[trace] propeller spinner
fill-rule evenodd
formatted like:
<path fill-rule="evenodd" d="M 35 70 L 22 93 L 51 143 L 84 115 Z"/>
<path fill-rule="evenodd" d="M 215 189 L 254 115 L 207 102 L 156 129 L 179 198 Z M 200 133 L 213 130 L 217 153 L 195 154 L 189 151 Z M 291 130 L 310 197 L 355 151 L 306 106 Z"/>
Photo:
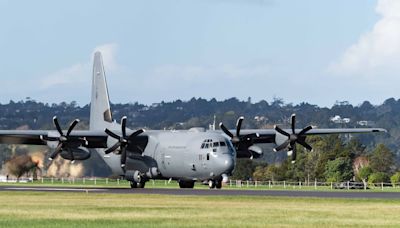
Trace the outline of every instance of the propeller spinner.
<path fill-rule="evenodd" d="M 300 144 L 301 145 L 305 148 L 311 152 L 312 148 L 309 144 L 305 142 L 306 137 L 306 133 L 312 129 L 314 128 L 311 126 L 309 126 L 303 129 L 298 133 L 296 134 L 295 128 L 296 120 L 296 116 L 294 113 L 291 117 L 291 128 L 292 132 L 290 133 L 287 132 L 277 126 L 274 127 L 277 132 L 283 135 L 288 137 L 286 141 L 274 148 L 274 151 L 280 151 L 286 148 L 288 148 L 292 152 L 291 157 L 292 155 L 292 163 L 294 163 L 296 159 L 297 155 L 296 143 Z"/>

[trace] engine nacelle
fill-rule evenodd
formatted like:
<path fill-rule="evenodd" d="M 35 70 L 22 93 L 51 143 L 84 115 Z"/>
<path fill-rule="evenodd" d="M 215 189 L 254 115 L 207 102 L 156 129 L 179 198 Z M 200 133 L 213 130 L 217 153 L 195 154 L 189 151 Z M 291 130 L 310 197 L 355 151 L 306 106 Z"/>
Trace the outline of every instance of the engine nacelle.
<path fill-rule="evenodd" d="M 277 131 L 276 130 L 275 139 L 275 143 L 276 145 L 280 145 L 284 143 L 284 142 L 288 140 L 288 137 L 282 134 Z"/>
<path fill-rule="evenodd" d="M 248 149 L 252 154 L 254 158 L 258 158 L 262 156 L 263 155 L 263 151 L 259 146 L 253 145 L 248 148 Z"/>
<path fill-rule="evenodd" d="M 70 160 L 84 160 L 89 159 L 91 155 L 90 151 L 87 148 L 81 147 L 77 148 L 66 148 L 61 151 L 60 155 L 63 159 Z M 72 158 L 71 153 L 71 151 L 73 156 Z"/>

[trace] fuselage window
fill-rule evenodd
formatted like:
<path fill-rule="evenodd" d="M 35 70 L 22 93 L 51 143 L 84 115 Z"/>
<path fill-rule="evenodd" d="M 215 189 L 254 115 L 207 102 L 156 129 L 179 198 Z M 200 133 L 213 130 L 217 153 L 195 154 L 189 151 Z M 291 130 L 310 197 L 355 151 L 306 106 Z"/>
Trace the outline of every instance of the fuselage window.
<path fill-rule="evenodd" d="M 225 147 L 226 145 L 226 143 L 224 142 L 219 142 L 221 147 Z"/>
<path fill-rule="evenodd" d="M 202 143 L 201 148 L 202 150 L 205 146 L 205 143 Z"/>
<path fill-rule="evenodd" d="M 214 142 L 213 145 L 214 148 L 219 147 L 219 142 Z"/>
<path fill-rule="evenodd" d="M 209 148 L 209 144 L 207 142 L 205 145 L 205 148 Z"/>

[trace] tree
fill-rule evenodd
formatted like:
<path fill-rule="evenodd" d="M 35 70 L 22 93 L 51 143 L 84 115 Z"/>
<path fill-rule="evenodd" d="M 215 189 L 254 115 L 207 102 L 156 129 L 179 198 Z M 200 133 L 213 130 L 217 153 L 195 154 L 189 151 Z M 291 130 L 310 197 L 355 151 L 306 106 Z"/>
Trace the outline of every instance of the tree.
<path fill-rule="evenodd" d="M 397 172 L 393 175 L 392 175 L 390 179 L 393 186 L 394 188 L 396 184 L 400 183 L 400 172 Z"/>
<path fill-rule="evenodd" d="M 367 166 L 363 166 L 365 167 L 360 168 L 358 172 L 358 178 L 363 181 L 364 185 L 368 184 L 367 183 L 368 178 L 371 174 L 373 172 L 371 168 L 372 167 Z"/>
<path fill-rule="evenodd" d="M 369 180 L 368 181 L 370 184 L 386 182 L 389 180 L 389 176 L 385 173 L 383 172 L 374 172 L 376 173 L 372 173 L 369 177 Z"/>
<path fill-rule="evenodd" d="M 234 172 L 233 171 L 232 179 L 243 180 L 247 180 L 252 179 L 252 176 L 255 170 L 252 160 L 248 159 L 238 159 L 236 165 Z"/>
<path fill-rule="evenodd" d="M 336 160 L 330 161 L 327 162 L 325 170 L 325 177 L 328 182 L 338 182 L 350 180 L 353 176 L 352 161 L 348 158 L 337 158 Z"/>
<path fill-rule="evenodd" d="M 267 177 L 266 176 L 267 167 L 265 166 L 257 166 L 256 168 L 255 166 L 255 170 L 253 174 L 253 179 L 256 180 L 260 181 L 262 180 L 266 180 Z"/>
<path fill-rule="evenodd" d="M 393 153 L 383 144 L 379 144 L 373 152 L 370 158 L 370 165 L 374 173 L 376 173 L 380 172 L 385 173 L 389 175 L 393 173 L 394 167 L 395 157 Z"/>

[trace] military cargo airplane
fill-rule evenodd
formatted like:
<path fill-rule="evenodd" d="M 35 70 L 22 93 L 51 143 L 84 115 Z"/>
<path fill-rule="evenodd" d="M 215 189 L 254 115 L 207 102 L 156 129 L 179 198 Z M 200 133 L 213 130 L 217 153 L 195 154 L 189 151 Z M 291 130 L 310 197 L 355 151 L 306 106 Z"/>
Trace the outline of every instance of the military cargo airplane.
<path fill-rule="evenodd" d="M 62 130 L 57 117 L 52 118 L 56 130 L 0 130 L 0 143 L 46 145 L 54 149 L 49 158 L 53 159 L 58 156 L 71 161 L 89 159 L 92 153 L 98 153 L 115 175 L 120 175 L 130 182 L 132 188 L 143 188 L 149 179 L 170 179 L 178 181 L 180 188 L 193 188 L 196 181 L 208 182 L 211 188 L 221 188 L 222 184 L 234 170 L 237 158 L 259 158 L 262 154 L 262 150 L 256 144 L 265 143 L 276 143 L 275 151 L 286 150 L 291 151 L 292 161 L 296 161 L 296 143 L 309 150 L 313 149 L 305 140 L 307 135 L 327 134 L 385 132 L 385 129 L 375 128 L 351 129 L 315 129 L 311 126 L 301 129 L 295 128 L 296 118 L 293 114 L 291 118 L 291 129 L 282 129 L 276 125 L 273 129 L 241 129 L 244 118 L 239 118 L 233 133 L 220 123 L 221 130 L 206 130 L 202 128 L 195 128 L 180 131 L 150 130 L 139 129 L 133 130 L 127 128 L 127 118 L 123 117 L 119 123 L 115 122 L 112 117 L 102 56 L 100 52 L 96 52 L 94 56 L 89 130 L 73 130 L 79 122 L 78 118 L 73 121 L 67 130 Z"/>

